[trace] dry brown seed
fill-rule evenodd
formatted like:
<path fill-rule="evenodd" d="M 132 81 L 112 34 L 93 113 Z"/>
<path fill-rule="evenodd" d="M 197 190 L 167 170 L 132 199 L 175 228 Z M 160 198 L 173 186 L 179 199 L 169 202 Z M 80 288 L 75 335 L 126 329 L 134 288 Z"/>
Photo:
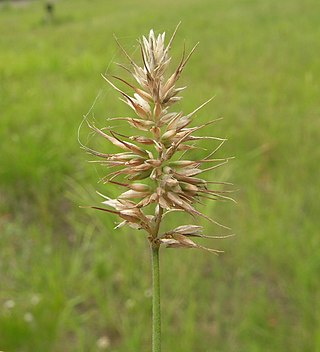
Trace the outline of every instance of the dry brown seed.
<path fill-rule="evenodd" d="M 198 187 L 192 184 L 182 183 L 180 183 L 180 186 L 183 191 L 193 192 L 195 193 L 200 191 Z"/>
<path fill-rule="evenodd" d="M 146 101 L 143 100 L 140 96 L 135 93 L 135 98 L 130 97 L 130 96 L 118 88 L 109 80 L 103 75 L 102 76 L 112 87 L 126 98 L 126 100 L 123 100 L 126 104 L 130 106 L 136 112 L 139 117 L 146 118 L 150 118 L 151 114 L 151 111 L 149 106 Z"/>
<path fill-rule="evenodd" d="M 176 135 L 177 131 L 176 133 L 176 130 L 170 130 L 166 132 L 162 135 L 161 140 L 164 141 L 168 140 L 172 137 Z"/>
<path fill-rule="evenodd" d="M 110 132 L 115 139 L 120 143 L 122 143 L 127 150 L 129 150 L 139 155 L 144 156 L 148 156 L 148 153 L 144 150 L 131 143 L 123 141 L 116 137 L 114 133 L 111 130 Z"/>
<path fill-rule="evenodd" d="M 152 126 L 154 126 L 154 123 L 155 122 L 146 120 L 133 118 L 126 117 L 120 118 L 122 117 L 118 117 L 116 118 L 112 118 L 108 119 L 109 121 L 116 120 L 120 120 L 126 121 L 132 126 L 140 130 L 145 131 L 149 131 Z"/>
<path fill-rule="evenodd" d="M 127 199 L 138 198 L 142 198 L 150 194 L 148 193 L 150 192 L 141 192 L 133 190 L 130 190 L 123 193 L 118 196 L 118 199 Z"/>
<path fill-rule="evenodd" d="M 139 143 L 143 144 L 150 145 L 154 144 L 154 140 L 153 139 L 142 136 L 130 136 L 132 137 L 128 137 L 132 140 Z"/>
<path fill-rule="evenodd" d="M 151 190 L 150 186 L 149 186 L 145 184 L 137 183 L 135 183 L 128 186 L 133 190 L 137 191 L 138 192 L 147 192 Z"/>
<path fill-rule="evenodd" d="M 112 77 L 121 81 L 126 84 L 130 87 L 140 96 L 145 100 L 152 102 L 152 96 L 148 93 L 143 90 L 140 89 L 132 85 L 128 82 L 121 78 L 113 75 Z"/>
<path fill-rule="evenodd" d="M 190 235 L 201 234 L 203 229 L 203 227 L 202 226 L 194 225 L 183 225 L 174 229 L 168 233 L 166 234 L 171 234 L 173 233 L 185 235 L 185 236 Z"/>

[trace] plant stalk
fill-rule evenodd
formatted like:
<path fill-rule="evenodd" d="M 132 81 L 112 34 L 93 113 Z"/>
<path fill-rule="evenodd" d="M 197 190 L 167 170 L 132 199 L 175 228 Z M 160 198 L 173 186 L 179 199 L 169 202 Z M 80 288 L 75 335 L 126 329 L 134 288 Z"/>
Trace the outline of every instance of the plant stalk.
<path fill-rule="evenodd" d="M 161 322 L 160 299 L 160 282 L 159 259 L 159 246 L 151 245 L 150 247 L 152 252 L 152 266 L 153 288 L 153 292 L 152 298 L 153 296 L 152 315 L 152 352 L 161 352 Z"/>

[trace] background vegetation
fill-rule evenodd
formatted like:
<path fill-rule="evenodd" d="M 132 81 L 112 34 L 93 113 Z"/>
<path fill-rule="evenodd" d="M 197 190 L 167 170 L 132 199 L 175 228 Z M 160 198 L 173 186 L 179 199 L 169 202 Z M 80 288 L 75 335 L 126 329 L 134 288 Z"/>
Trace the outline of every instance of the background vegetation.
<path fill-rule="evenodd" d="M 207 206 L 205 210 L 215 218 L 233 227 L 237 237 L 208 244 L 227 252 L 219 257 L 204 252 L 188 250 L 162 250 L 162 278 L 164 351 L 205 352 L 253 352 L 268 351 L 307 352 L 320 350 L 319 168 L 320 152 L 319 146 L 320 2 L 313 0 L 298 1 L 220 0 L 133 1 L 69 0 L 56 3 L 54 20 L 47 22 L 43 2 L 19 2 L 19 6 L 6 2 L 0 5 L 0 191 L 0 349 L 9 352 L 149 351 L 151 329 L 150 274 L 148 244 L 140 233 L 112 229 L 116 219 L 97 212 L 79 209 L 77 205 L 96 204 L 100 201 L 95 189 L 114 196 L 119 190 L 96 183 L 105 171 L 86 163 L 89 158 L 79 147 L 76 130 L 100 91 L 99 97 L 89 115 L 101 126 L 108 124 L 104 118 L 129 113 L 101 78 L 100 72 L 117 72 L 113 61 L 125 62 L 111 36 L 115 32 L 130 53 L 137 51 L 136 38 L 152 29 L 171 33 L 181 19 L 182 25 L 175 42 L 173 54 L 178 61 L 185 40 L 188 49 L 199 40 L 200 44 L 181 81 L 189 86 L 181 105 L 186 112 L 215 94 L 216 99 L 197 116 L 202 121 L 224 115 L 224 120 L 210 129 L 210 134 L 230 138 L 221 155 L 234 155 L 236 159 L 211 177 L 233 182 L 239 190 L 236 195 L 238 205 L 223 203 Z M 86 143 L 89 131 L 82 129 L 81 138 Z M 220 230 L 203 223 L 210 234 Z"/>

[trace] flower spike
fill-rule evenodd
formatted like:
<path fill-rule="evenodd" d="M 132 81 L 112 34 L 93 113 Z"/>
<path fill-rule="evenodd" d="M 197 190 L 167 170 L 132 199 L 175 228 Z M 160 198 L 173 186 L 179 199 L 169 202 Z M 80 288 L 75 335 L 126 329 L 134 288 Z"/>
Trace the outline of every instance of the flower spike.
<path fill-rule="evenodd" d="M 120 194 L 114 199 L 101 195 L 104 199 L 102 203 L 108 208 L 93 206 L 92 208 L 111 213 L 119 217 L 122 221 L 117 227 L 128 226 L 146 231 L 152 246 L 164 245 L 170 248 L 194 248 L 206 250 L 217 254 L 222 251 L 207 248 L 195 243 L 191 238 L 226 238 L 233 235 L 210 236 L 203 234 L 203 228 L 197 224 L 181 225 L 166 233 L 161 233 L 161 224 L 164 215 L 177 211 L 184 212 L 194 219 L 203 218 L 220 227 L 229 230 L 229 228 L 196 209 L 197 205 L 206 200 L 227 200 L 234 201 L 222 187 L 228 183 L 203 179 L 202 174 L 212 175 L 213 171 L 226 163 L 232 158 L 212 158 L 227 139 L 210 136 L 196 136 L 196 132 L 222 119 L 215 119 L 195 127 L 191 127 L 197 113 L 213 100 L 213 96 L 189 113 L 170 111 L 181 98 L 180 94 L 187 87 L 178 87 L 177 83 L 184 69 L 197 47 L 198 42 L 187 55 L 185 45 L 179 65 L 168 75 L 168 71 L 171 60 L 170 50 L 180 24 L 179 23 L 169 41 L 165 45 L 165 33 L 156 35 L 153 30 L 139 40 L 141 58 L 140 64 L 131 57 L 115 37 L 117 44 L 130 63 L 130 68 L 117 64 L 133 77 L 135 84 L 130 79 L 111 75 L 111 77 L 124 87 L 126 91 L 119 88 L 103 74 L 103 79 L 122 96 L 122 100 L 130 107 L 137 116 L 113 117 L 107 121 L 124 121 L 137 131 L 132 135 L 124 134 L 109 127 L 99 128 L 87 121 L 89 128 L 95 133 L 106 139 L 109 143 L 122 150 L 117 153 L 104 153 L 85 147 L 86 151 L 99 158 L 99 162 L 110 171 L 102 180 L 104 185 L 110 183 L 120 189 Z M 193 150 L 206 151 L 200 144 L 207 139 L 214 144 L 212 150 L 200 158 L 194 160 L 191 156 Z M 210 188 L 212 184 L 216 185 L 214 190 Z M 187 152 L 188 158 L 184 158 Z"/>

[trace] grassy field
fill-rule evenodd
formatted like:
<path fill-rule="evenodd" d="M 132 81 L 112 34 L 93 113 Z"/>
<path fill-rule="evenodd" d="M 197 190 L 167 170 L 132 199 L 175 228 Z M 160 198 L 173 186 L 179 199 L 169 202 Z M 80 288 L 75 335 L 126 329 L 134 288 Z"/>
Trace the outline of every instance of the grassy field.
<path fill-rule="evenodd" d="M 216 0 L 136 1 L 70 0 L 56 2 L 55 22 L 45 23 L 42 1 L 26 2 L 21 5 L 0 4 L 0 350 L 7 352 L 86 352 L 105 350 L 115 352 L 150 351 L 151 322 L 150 277 L 150 261 L 147 241 L 142 234 L 125 230 L 112 231 L 116 219 L 97 212 L 79 209 L 78 205 L 99 204 L 95 189 L 113 196 L 120 190 L 96 183 L 105 171 L 86 162 L 89 158 L 79 147 L 76 133 L 83 117 L 100 94 L 89 115 L 101 126 L 106 124 L 105 118 L 129 113 L 99 75 L 103 72 L 113 73 L 118 70 L 113 62 L 125 62 L 111 36 L 114 32 L 131 54 L 137 51 L 136 38 L 152 29 L 171 33 L 180 19 L 182 23 L 172 54 L 178 60 L 185 40 L 188 49 L 200 40 L 200 45 L 180 81 L 189 87 L 180 106 L 187 112 L 215 94 L 215 100 L 197 116 L 202 123 L 210 118 L 223 116 L 224 120 L 209 130 L 210 134 L 230 139 L 220 154 L 237 158 L 211 177 L 235 183 L 237 204 L 222 203 L 206 205 L 206 213 L 231 226 L 237 237 L 205 244 L 227 251 L 222 257 L 191 250 L 161 250 L 163 336 L 163 352 L 320 352 L 320 266 L 319 207 L 320 73 L 320 3 L 315 0 L 296 1 Z M 80 136 L 85 143 L 88 139 L 88 130 L 83 129 Z M 203 222 L 209 234 L 218 230 Z M 180 221 L 171 219 L 171 227 Z"/>

